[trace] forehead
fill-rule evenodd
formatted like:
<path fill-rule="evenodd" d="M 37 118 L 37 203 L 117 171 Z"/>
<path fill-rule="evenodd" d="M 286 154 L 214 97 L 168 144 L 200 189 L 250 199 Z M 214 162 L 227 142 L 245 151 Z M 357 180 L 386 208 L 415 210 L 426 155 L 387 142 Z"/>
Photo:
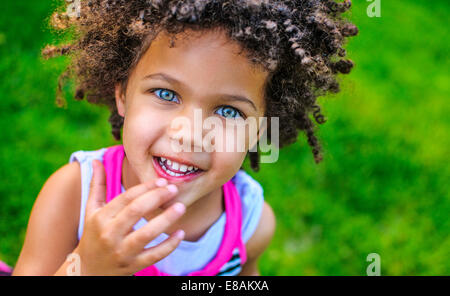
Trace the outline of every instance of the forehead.
<path fill-rule="evenodd" d="M 261 111 L 263 107 L 263 89 L 268 73 L 258 66 L 251 64 L 238 43 L 229 39 L 223 31 L 218 30 L 198 31 L 186 30 L 185 32 L 175 35 L 175 39 L 165 32 L 159 33 L 153 41 L 137 65 L 133 76 L 138 79 L 153 73 L 163 72 L 188 85 L 191 89 L 204 94 L 227 93 L 244 95 L 253 100 Z M 171 40 L 175 40 L 175 45 L 171 46 Z"/>

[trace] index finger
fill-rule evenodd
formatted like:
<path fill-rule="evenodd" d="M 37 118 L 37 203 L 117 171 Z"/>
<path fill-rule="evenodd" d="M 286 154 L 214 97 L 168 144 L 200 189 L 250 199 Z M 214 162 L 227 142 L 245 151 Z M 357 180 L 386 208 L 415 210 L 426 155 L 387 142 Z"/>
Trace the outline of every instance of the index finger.
<path fill-rule="evenodd" d="M 163 178 L 158 178 L 158 179 L 143 183 L 137 185 L 130 188 L 115 198 L 107 204 L 104 208 L 104 212 L 107 216 L 112 217 L 116 216 L 119 212 L 134 200 L 138 197 L 147 192 L 158 187 L 163 187 L 168 185 L 168 181 Z"/>

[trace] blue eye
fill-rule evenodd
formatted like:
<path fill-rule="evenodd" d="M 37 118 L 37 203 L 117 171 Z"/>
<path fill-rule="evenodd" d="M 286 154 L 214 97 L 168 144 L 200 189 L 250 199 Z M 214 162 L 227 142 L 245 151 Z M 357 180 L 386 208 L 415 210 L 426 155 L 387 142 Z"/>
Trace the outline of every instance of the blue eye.
<path fill-rule="evenodd" d="M 233 118 L 242 117 L 241 113 L 236 109 L 230 106 L 222 106 L 215 112 L 218 114 L 226 118 Z"/>
<path fill-rule="evenodd" d="M 157 96 L 163 100 L 168 101 L 174 101 L 179 102 L 178 97 L 177 99 L 175 93 L 169 90 L 165 89 L 156 89 L 151 91 L 157 95 Z"/>

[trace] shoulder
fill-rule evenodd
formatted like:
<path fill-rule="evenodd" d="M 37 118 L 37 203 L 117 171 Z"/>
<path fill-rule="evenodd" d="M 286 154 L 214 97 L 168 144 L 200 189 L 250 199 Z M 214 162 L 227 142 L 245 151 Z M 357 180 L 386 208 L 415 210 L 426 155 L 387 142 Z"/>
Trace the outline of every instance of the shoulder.
<path fill-rule="evenodd" d="M 268 246 L 274 234 L 276 226 L 276 219 L 273 210 L 267 202 L 264 202 L 263 204 L 261 216 L 257 227 L 254 233 L 246 245 L 247 254 L 248 260 L 253 260 L 258 258 Z"/>
<path fill-rule="evenodd" d="M 79 192 L 81 188 L 81 170 L 79 162 L 73 161 L 62 166 L 58 169 L 48 178 L 43 187 L 43 191 L 45 189 L 53 191 L 66 191 L 71 192 L 77 188 Z M 69 186 L 60 186 L 63 184 Z"/>
<path fill-rule="evenodd" d="M 264 201 L 264 194 L 263 189 L 260 183 L 243 170 L 239 170 L 233 179 L 242 201 L 243 210 L 243 227 L 242 232 L 243 240 L 247 246 L 247 253 L 250 260 L 252 256 L 256 258 L 259 254 L 259 249 L 264 249 L 272 237 L 275 227 L 275 216 L 269 204 Z"/>
<path fill-rule="evenodd" d="M 241 199 L 242 211 L 242 238 L 245 243 L 251 238 L 260 220 L 261 215 L 264 202 L 264 197 L 263 190 L 260 184 L 254 179 L 244 171 L 239 171 L 235 176 L 233 180 L 235 184 L 236 188 Z"/>
<path fill-rule="evenodd" d="M 274 213 L 272 209 L 268 203 L 264 202 L 263 204 L 261 216 L 259 222 L 253 235 L 246 244 L 247 260 L 242 269 L 240 275 L 259 275 L 258 266 L 258 260 L 262 253 L 263 253 L 270 243 L 274 234 L 276 226 L 276 219 Z"/>
<path fill-rule="evenodd" d="M 36 203 L 41 202 L 50 202 L 63 205 L 69 204 L 73 205 L 77 204 L 81 195 L 81 171 L 80 164 L 76 161 L 64 165 L 57 170 L 47 179 L 39 193 Z"/>
<path fill-rule="evenodd" d="M 80 164 L 76 161 L 64 165 L 58 169 L 47 179 L 39 193 L 33 208 L 32 215 L 42 204 L 46 205 L 50 203 L 54 206 L 53 207 L 57 206 L 60 211 L 69 208 L 73 212 L 73 206 L 79 203 L 79 199 L 81 195 L 81 171 Z"/>
<path fill-rule="evenodd" d="M 14 270 L 14 274 L 40 275 L 45 274 L 52 274 L 57 268 L 61 260 L 64 261 L 66 255 L 71 252 L 77 243 L 77 229 L 79 216 L 81 189 L 81 173 L 80 164 L 75 161 L 64 165 L 54 172 L 46 181 L 42 187 L 33 206 L 29 220 L 24 244 L 18 261 Z"/>

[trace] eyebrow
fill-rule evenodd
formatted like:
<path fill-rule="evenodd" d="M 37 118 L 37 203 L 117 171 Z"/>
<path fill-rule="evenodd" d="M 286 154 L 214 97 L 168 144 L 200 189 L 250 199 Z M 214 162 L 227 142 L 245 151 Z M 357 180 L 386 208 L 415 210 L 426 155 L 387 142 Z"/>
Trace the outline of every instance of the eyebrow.
<path fill-rule="evenodd" d="M 149 79 L 162 80 L 167 82 L 185 87 L 187 86 L 182 82 L 164 73 L 153 73 L 155 74 L 150 74 L 144 77 L 143 80 Z M 224 94 L 220 94 L 220 96 L 224 98 L 228 101 L 239 101 L 248 103 L 252 106 L 255 111 L 257 111 L 257 109 L 253 101 L 243 96 L 238 95 Z"/>

